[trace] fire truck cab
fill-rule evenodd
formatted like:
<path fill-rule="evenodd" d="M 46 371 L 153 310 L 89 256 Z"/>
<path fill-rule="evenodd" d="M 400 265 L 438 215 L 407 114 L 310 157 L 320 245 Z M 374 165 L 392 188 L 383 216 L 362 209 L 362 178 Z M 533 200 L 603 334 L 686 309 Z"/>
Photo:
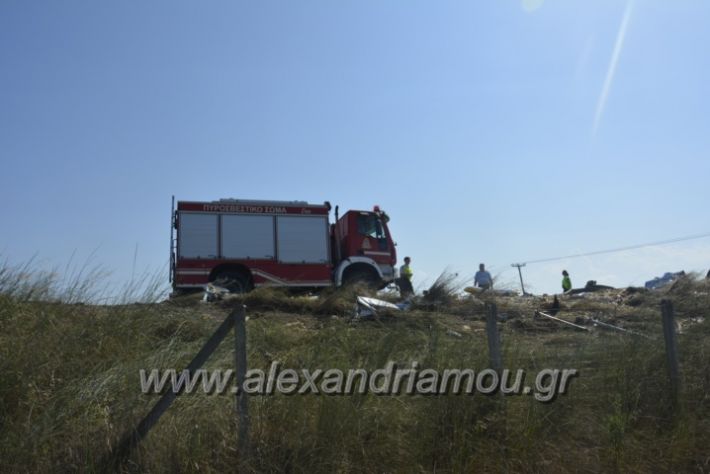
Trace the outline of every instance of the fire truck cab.
<path fill-rule="evenodd" d="M 229 199 L 208 202 L 178 201 L 176 207 L 174 199 L 171 215 L 170 280 L 175 294 L 201 288 L 211 282 L 235 292 L 245 292 L 259 286 L 310 287 L 338 286 L 361 281 L 373 286 L 382 287 L 394 280 L 396 259 L 395 245 L 388 228 L 389 217 L 376 206 L 372 211 L 348 211 L 339 218 L 336 206 L 334 224 L 329 222 L 331 207 L 329 203 L 311 204 L 301 201 L 264 201 Z"/>

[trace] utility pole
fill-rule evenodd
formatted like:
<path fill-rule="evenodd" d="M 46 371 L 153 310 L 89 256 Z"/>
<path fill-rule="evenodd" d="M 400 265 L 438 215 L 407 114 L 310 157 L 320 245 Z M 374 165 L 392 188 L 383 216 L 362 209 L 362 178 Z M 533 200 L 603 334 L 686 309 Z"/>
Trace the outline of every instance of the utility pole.
<path fill-rule="evenodd" d="M 523 297 L 526 294 L 523 281 L 521 267 L 523 267 L 527 265 L 524 263 L 515 263 L 510 265 L 513 267 L 516 267 L 518 270 Z"/>

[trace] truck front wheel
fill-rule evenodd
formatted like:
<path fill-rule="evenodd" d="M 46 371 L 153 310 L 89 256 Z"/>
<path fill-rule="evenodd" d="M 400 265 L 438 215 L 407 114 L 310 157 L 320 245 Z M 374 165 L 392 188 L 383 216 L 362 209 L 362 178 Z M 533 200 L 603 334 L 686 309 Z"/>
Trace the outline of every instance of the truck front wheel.
<path fill-rule="evenodd" d="M 244 274 L 233 272 L 225 272 L 217 275 L 213 283 L 218 286 L 228 289 L 232 293 L 237 294 L 248 293 L 252 288 L 248 279 Z"/>
<path fill-rule="evenodd" d="M 346 273 L 346 274 L 343 278 L 343 286 L 351 285 L 359 283 L 362 283 L 371 288 L 377 288 L 381 285 L 381 281 L 378 275 L 376 275 L 373 271 L 369 271 L 365 269 L 356 269 Z"/>

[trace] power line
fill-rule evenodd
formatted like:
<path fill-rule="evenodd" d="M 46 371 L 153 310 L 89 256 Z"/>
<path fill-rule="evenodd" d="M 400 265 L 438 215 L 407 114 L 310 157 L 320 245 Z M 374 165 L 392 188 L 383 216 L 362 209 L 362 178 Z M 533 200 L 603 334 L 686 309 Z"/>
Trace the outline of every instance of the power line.
<path fill-rule="evenodd" d="M 637 249 L 647 247 L 663 245 L 684 241 L 710 237 L 710 232 L 707 233 L 699 234 L 665 240 L 648 243 L 634 245 L 590 252 L 575 254 L 564 256 L 530 260 L 523 262 L 526 264 L 542 263 L 567 259 L 598 255 Z"/>

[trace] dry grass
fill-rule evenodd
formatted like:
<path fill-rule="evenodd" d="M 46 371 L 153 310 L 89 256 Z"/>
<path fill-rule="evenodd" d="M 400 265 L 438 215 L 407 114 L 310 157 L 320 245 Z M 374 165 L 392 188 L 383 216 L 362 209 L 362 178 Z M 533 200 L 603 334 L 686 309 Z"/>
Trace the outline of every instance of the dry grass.
<path fill-rule="evenodd" d="M 239 457 L 235 450 L 232 397 L 200 394 L 181 396 L 123 468 L 127 472 L 225 472 L 241 464 L 245 472 L 462 472 L 541 471 L 564 472 L 701 472 L 710 468 L 706 445 L 710 435 L 709 327 L 707 322 L 710 293 L 707 282 L 691 280 L 659 293 L 606 292 L 585 298 L 563 298 L 560 317 L 571 320 L 580 315 L 603 316 L 648 332 L 652 339 L 634 338 L 597 329 L 588 334 L 531 318 L 535 309 L 550 302 L 540 298 L 495 298 L 500 313 L 511 315 L 501 326 L 505 366 L 533 371 L 548 367 L 580 369 L 569 393 L 546 405 L 529 397 L 441 396 L 268 396 L 251 398 L 253 450 L 248 457 Z M 455 297 L 435 307 L 426 307 L 377 321 L 353 323 L 348 319 L 358 289 L 324 292 L 314 299 L 265 289 L 219 304 L 199 304 L 195 298 L 163 303 L 110 306 L 59 303 L 62 298 L 45 301 L 38 286 L 31 294 L 14 291 L 0 291 L 0 448 L 3 470 L 10 472 L 101 471 L 97 463 L 122 434 L 146 413 L 157 397 L 139 394 L 138 370 L 142 368 L 183 368 L 235 302 L 248 305 L 248 355 L 250 367 L 266 368 L 273 359 L 293 368 L 381 368 L 391 359 L 405 365 L 416 359 L 422 368 L 482 368 L 488 365 L 483 323 L 477 320 L 481 302 Z M 672 297 L 682 321 L 706 317 L 679 335 L 683 388 L 678 409 L 673 412 L 669 394 L 657 304 L 660 297 Z M 207 368 L 232 368 L 233 344 L 224 343 L 208 362 Z M 627 304 L 633 296 L 643 298 L 639 304 Z M 2 288 L 13 288 L 11 277 Z"/>
<path fill-rule="evenodd" d="M 458 299 L 465 285 L 463 278 L 447 269 L 440 274 L 428 290 L 424 291 L 422 298 L 422 302 L 426 304 L 441 305 L 449 305 Z"/>

